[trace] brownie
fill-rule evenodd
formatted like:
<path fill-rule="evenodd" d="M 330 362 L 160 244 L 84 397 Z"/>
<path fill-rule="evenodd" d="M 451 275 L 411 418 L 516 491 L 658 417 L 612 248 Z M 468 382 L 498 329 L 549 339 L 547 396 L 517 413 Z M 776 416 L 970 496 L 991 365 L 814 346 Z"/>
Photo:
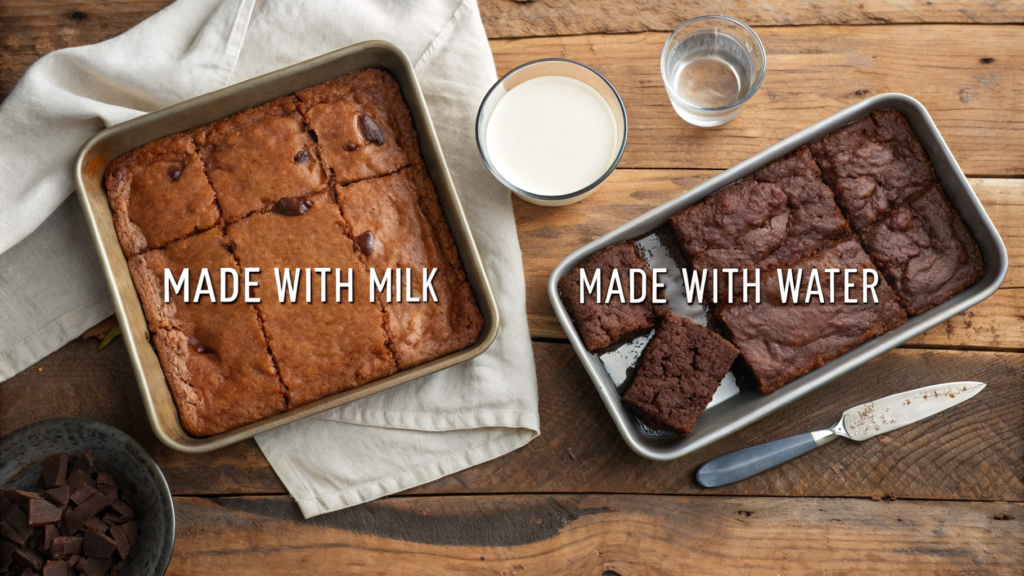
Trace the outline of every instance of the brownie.
<path fill-rule="evenodd" d="M 164 269 L 170 269 L 176 279 L 187 266 L 192 276 L 190 290 L 195 291 L 200 266 L 210 268 L 215 294 L 220 297 L 219 268 L 238 268 L 219 229 L 213 229 L 129 259 L 129 267 L 146 315 L 154 344 L 186 432 L 194 436 L 210 436 L 276 414 L 286 408 L 284 390 L 268 351 L 255 308 L 240 297 L 233 303 L 212 302 L 204 296 L 198 302 L 184 303 L 182 294 L 171 294 L 169 303 L 164 304 Z"/>
<path fill-rule="evenodd" d="M 253 215 L 229 226 L 227 232 L 241 267 L 260 267 L 263 276 L 254 292 L 261 300 L 259 307 L 268 341 L 285 387 L 289 408 L 295 407 L 394 373 L 397 365 L 387 345 L 386 321 L 379 297 L 375 303 L 369 301 L 369 274 L 336 204 L 324 193 L 311 197 L 309 208 L 301 213 L 284 214 L 273 211 Z M 279 301 L 274 269 L 318 268 L 330 268 L 331 275 L 327 280 L 326 302 L 321 302 L 319 276 L 311 275 L 312 303 L 305 302 L 305 275 L 301 273 L 302 288 L 295 303 Z M 342 282 L 348 279 L 348 269 L 352 269 L 353 293 L 351 302 L 347 302 L 348 292 L 341 290 L 342 302 L 336 302 L 334 269 L 340 269 Z"/>
<path fill-rule="evenodd" d="M 925 190 L 936 179 L 927 155 L 904 117 L 896 110 L 881 110 L 840 128 L 811 143 L 809 147 L 822 172 L 824 180 L 835 192 L 837 202 L 843 210 L 853 229 L 858 231 L 876 222 L 887 213 Z"/>
<path fill-rule="evenodd" d="M 842 274 L 837 275 L 835 303 L 828 303 L 829 276 L 823 270 L 856 268 L 858 272 L 850 278 L 856 282 L 850 296 L 859 300 L 862 294 L 862 269 L 874 267 L 863 249 L 853 237 L 844 237 L 830 243 L 816 253 L 791 265 L 794 275 L 798 269 L 803 271 L 803 277 L 800 304 L 782 303 L 777 273 L 762 275 L 761 304 L 736 304 L 723 306 L 715 310 L 714 317 L 722 327 L 726 336 L 738 349 L 762 393 L 769 393 L 873 337 L 903 324 L 907 317 L 884 278 L 880 275 L 876 292 L 879 303 L 843 304 Z M 825 294 L 824 303 L 815 298 L 805 304 L 804 295 L 811 268 L 818 269 Z"/>
<path fill-rule="evenodd" d="M 654 336 L 644 349 L 635 380 L 622 399 L 651 428 L 671 430 L 687 436 L 712 398 L 720 383 L 730 369 L 739 352 L 735 347 L 716 333 L 685 318 L 667 312 L 660 322 Z"/>
<path fill-rule="evenodd" d="M 376 69 L 367 69 L 297 92 L 301 107 L 311 132 L 315 136 L 322 159 L 340 184 L 388 174 L 409 165 L 421 162 L 415 129 L 397 83 L 389 73 Z"/>
<path fill-rule="evenodd" d="M 154 141 L 118 158 L 107 167 L 105 181 L 115 227 L 119 241 L 126 256 L 132 256 L 151 248 L 157 248 L 196 232 L 212 228 L 220 216 L 213 191 L 209 184 L 191 138 L 178 134 Z"/>
<path fill-rule="evenodd" d="M 572 316 L 579 334 L 588 350 L 596 352 L 653 329 L 656 319 L 655 308 L 652 302 L 652 272 L 638 253 L 632 240 L 605 248 L 589 257 L 560 278 L 558 284 L 560 295 L 564 304 Z M 588 279 L 593 278 L 596 270 L 601 269 L 600 290 L 601 298 L 605 300 L 614 270 L 618 271 L 626 301 L 621 303 L 617 295 L 612 297 L 608 303 L 598 302 L 595 295 L 586 294 L 584 303 L 580 304 L 580 268 L 586 270 Z M 630 269 L 643 269 L 649 281 L 645 301 L 641 303 L 629 303 Z"/>
<path fill-rule="evenodd" d="M 337 201 L 368 266 L 382 272 L 388 268 L 412 272 L 410 292 L 403 291 L 403 301 L 384 302 L 390 347 L 400 369 L 406 369 L 465 348 L 477 340 L 483 321 L 432 183 L 423 166 L 414 166 L 384 177 L 367 180 L 337 189 Z M 438 269 L 431 282 L 438 301 L 406 302 L 405 293 L 422 299 L 423 269 Z"/>
<path fill-rule="evenodd" d="M 860 233 L 861 240 L 867 252 L 880 268 L 902 304 L 910 315 L 920 314 L 945 301 L 982 278 L 985 273 L 985 265 L 979 247 L 958 213 L 950 204 L 940 185 L 932 185 L 924 193 Z"/>
<path fill-rule="evenodd" d="M 249 214 L 269 207 L 282 198 L 304 197 L 324 190 L 328 182 L 317 156 L 314 142 L 306 131 L 304 121 L 298 110 L 298 100 L 293 96 L 287 96 L 258 107 L 248 109 L 193 131 L 194 138 L 225 220 L 230 223 Z"/>
<path fill-rule="evenodd" d="M 755 173 L 753 177 L 755 181 L 773 183 L 779 186 L 786 196 L 790 214 L 786 238 L 781 245 L 758 265 L 763 268 L 771 268 L 786 265 L 811 254 L 822 247 L 825 243 L 850 231 L 846 221 L 836 203 L 831 189 L 823 182 L 821 173 L 807 146 L 803 146 L 788 155 L 770 163 Z"/>

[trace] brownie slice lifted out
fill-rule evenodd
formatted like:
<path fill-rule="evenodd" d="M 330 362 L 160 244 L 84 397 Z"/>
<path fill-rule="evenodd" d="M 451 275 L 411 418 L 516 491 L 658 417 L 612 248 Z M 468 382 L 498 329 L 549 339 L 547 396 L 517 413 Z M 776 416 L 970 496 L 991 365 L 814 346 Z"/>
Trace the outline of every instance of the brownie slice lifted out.
<path fill-rule="evenodd" d="M 879 266 L 902 304 L 911 315 L 920 314 L 945 301 L 984 277 L 985 265 L 979 247 L 939 185 L 932 185 L 925 193 L 861 232 L 861 240 L 868 253 Z"/>
<path fill-rule="evenodd" d="M 133 256 L 151 248 L 161 247 L 195 232 L 212 228 L 220 216 L 213 191 L 209 184 L 191 138 L 178 134 L 154 141 L 118 158 L 108 166 L 105 176 L 105 184 L 119 241 L 126 256 Z"/>
<path fill-rule="evenodd" d="M 653 298 L 653 274 L 638 254 L 633 241 L 626 241 L 606 248 L 589 257 L 560 278 L 558 284 L 561 299 L 572 316 L 580 336 L 589 351 L 601 350 L 648 331 L 654 327 L 655 317 Z M 629 303 L 630 269 L 644 270 L 647 278 L 646 299 L 641 303 Z M 586 294 L 584 303 L 580 303 L 581 283 L 580 268 L 586 271 L 588 279 L 593 279 L 597 270 L 601 269 L 600 286 L 601 303 L 597 301 L 596 295 Z M 625 303 L 621 302 L 616 294 L 608 303 L 604 303 L 614 273 L 617 269 L 625 297 Z"/>
<path fill-rule="evenodd" d="M 267 343 L 260 328 L 256 309 L 240 297 L 233 303 L 213 302 L 204 297 L 200 302 L 184 303 L 181 295 L 171 294 L 170 303 L 163 303 L 164 269 L 170 269 L 177 279 L 184 268 L 191 268 L 193 287 L 201 266 L 210 269 L 215 290 L 219 296 L 219 268 L 237 268 L 220 231 L 215 229 L 130 258 L 129 267 L 149 323 L 153 341 L 178 408 L 183 428 L 192 436 L 210 436 L 275 414 L 286 409 L 283 387 L 267 350 Z"/>
<path fill-rule="evenodd" d="M 720 336 L 688 319 L 667 313 L 661 321 L 653 337 L 644 349 L 635 381 L 623 397 L 623 401 L 648 425 L 657 429 L 669 429 L 686 436 L 691 432 L 697 420 L 710 402 L 721 381 L 728 372 L 739 352 L 734 346 Z"/>
<path fill-rule="evenodd" d="M 739 350 L 762 393 L 769 393 L 871 338 L 901 325 L 906 321 L 906 313 L 899 305 L 884 278 L 880 276 L 875 290 L 879 303 L 875 304 L 869 297 L 868 303 L 843 304 L 842 273 L 837 276 L 835 303 L 829 303 L 828 288 L 829 278 L 824 269 L 858 269 L 857 273 L 849 278 L 856 284 L 849 294 L 859 301 L 862 295 L 862 269 L 874 268 L 867 255 L 854 238 L 844 237 L 831 243 L 817 253 L 790 265 L 795 278 L 796 269 L 803 270 L 800 303 L 782 303 L 777 273 L 762 275 L 761 303 L 737 304 L 723 306 L 715 310 L 715 316 L 722 326 L 727 337 Z M 825 295 L 823 303 L 816 296 L 805 304 L 805 291 L 811 269 L 817 269 Z"/>

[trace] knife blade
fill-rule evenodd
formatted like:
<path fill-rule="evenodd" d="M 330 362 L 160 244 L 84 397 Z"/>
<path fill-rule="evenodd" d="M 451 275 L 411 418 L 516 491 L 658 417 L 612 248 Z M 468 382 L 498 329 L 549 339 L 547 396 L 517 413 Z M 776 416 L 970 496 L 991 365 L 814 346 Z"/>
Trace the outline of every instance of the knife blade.
<path fill-rule="evenodd" d="M 829 429 L 812 432 L 742 449 L 711 460 L 698 468 L 697 482 L 706 487 L 716 487 L 748 478 L 808 452 L 841 436 L 856 441 L 863 441 L 898 429 L 937 414 L 976 396 L 986 385 L 980 382 L 966 381 L 939 384 L 892 395 L 847 409 L 837 424 Z"/>

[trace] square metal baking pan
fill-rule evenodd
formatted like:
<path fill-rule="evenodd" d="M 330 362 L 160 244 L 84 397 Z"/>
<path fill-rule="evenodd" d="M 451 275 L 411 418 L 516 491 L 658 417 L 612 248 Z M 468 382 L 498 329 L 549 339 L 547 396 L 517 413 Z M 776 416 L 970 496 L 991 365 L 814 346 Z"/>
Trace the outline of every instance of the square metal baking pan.
<path fill-rule="evenodd" d="M 981 302 L 996 291 L 1006 275 L 1008 264 L 1006 249 L 999 235 L 923 105 L 911 97 L 901 94 L 882 94 L 861 101 L 783 140 L 673 199 L 571 253 L 555 267 L 548 281 L 549 297 L 557 317 L 625 441 L 638 454 L 654 460 L 669 460 L 681 457 L 727 436 L 792 403 L 836 378 L 885 353 L 946 320 Z M 946 302 L 920 315 L 912 317 L 902 326 L 872 339 L 793 381 L 771 394 L 763 395 L 750 387 L 740 387 L 737 393 L 723 400 L 713 402 L 699 419 L 689 436 L 649 434 L 623 403 L 615 383 L 598 355 L 586 350 L 558 293 L 557 283 L 560 277 L 587 257 L 610 245 L 647 236 L 664 226 L 672 215 L 798 148 L 873 111 L 893 108 L 903 114 L 921 142 L 947 195 L 978 242 L 987 267 L 982 279 Z"/>
<path fill-rule="evenodd" d="M 397 46 L 381 40 L 357 44 L 154 112 L 104 130 L 85 143 L 75 163 L 76 188 L 100 258 L 149 420 L 159 440 L 172 449 L 188 454 L 215 450 L 289 423 L 359 399 L 474 358 L 485 351 L 494 342 L 499 326 L 499 310 L 452 180 L 411 62 Z M 477 342 L 470 347 L 416 367 L 217 435 L 200 439 L 186 434 L 180 423 L 177 409 L 149 336 L 146 320 L 124 256 L 117 238 L 103 182 L 106 166 L 119 156 L 153 140 L 196 127 L 320 83 L 366 68 L 384 69 L 397 80 L 415 126 L 425 164 L 435 187 L 485 323 Z"/>

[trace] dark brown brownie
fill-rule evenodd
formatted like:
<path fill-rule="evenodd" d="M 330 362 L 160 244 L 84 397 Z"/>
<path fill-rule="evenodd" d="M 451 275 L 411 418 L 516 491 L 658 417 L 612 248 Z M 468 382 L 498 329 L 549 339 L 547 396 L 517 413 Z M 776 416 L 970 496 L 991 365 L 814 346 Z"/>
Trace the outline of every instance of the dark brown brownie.
<path fill-rule="evenodd" d="M 896 209 L 880 221 L 862 231 L 860 236 L 866 250 L 882 271 L 907 312 L 913 315 L 920 314 L 945 301 L 982 278 L 985 272 L 985 265 L 979 247 L 939 185 L 933 185 L 907 205 Z"/>
<path fill-rule="evenodd" d="M 126 256 L 133 256 L 151 248 L 158 248 L 195 232 L 209 229 L 215 225 L 220 215 L 213 191 L 209 184 L 191 138 L 178 134 L 154 141 L 118 158 L 108 166 L 105 176 L 105 184 L 119 241 Z"/>
<path fill-rule="evenodd" d="M 777 273 L 762 275 L 761 304 L 737 304 L 722 306 L 715 311 L 715 317 L 723 328 L 726 336 L 738 349 L 762 393 L 769 393 L 873 337 L 903 324 L 907 317 L 884 278 L 880 276 L 876 292 L 879 303 L 843 304 L 842 274 L 837 275 L 835 303 L 828 302 L 829 277 L 823 270 L 856 268 L 858 272 L 850 278 L 856 282 L 850 297 L 861 299 L 862 269 L 873 267 L 867 255 L 854 238 L 844 237 L 831 243 L 815 254 L 792 264 L 789 268 L 803 270 L 802 286 L 806 288 L 811 268 L 818 269 L 825 298 L 823 304 L 815 296 L 809 304 L 803 300 L 806 290 L 801 290 L 801 302 L 782 304 Z"/>
<path fill-rule="evenodd" d="M 843 210 L 853 229 L 858 231 L 877 221 L 887 213 L 923 191 L 936 179 L 927 155 L 904 117 L 895 110 L 873 111 L 867 116 L 832 132 L 808 145 L 822 172 L 825 182 L 834 190 L 837 202 Z"/>
<path fill-rule="evenodd" d="M 803 146 L 790 154 L 770 163 L 754 174 L 754 180 L 777 184 L 787 196 L 790 215 L 786 239 L 775 251 L 758 265 L 763 268 L 771 268 L 788 264 L 808 255 L 821 248 L 825 243 L 850 231 L 846 221 L 835 201 L 832 191 L 822 180 L 821 173 L 807 146 Z"/>
<path fill-rule="evenodd" d="M 629 241 L 608 247 L 593 255 L 567 273 L 559 280 L 558 287 L 563 302 L 572 316 L 578 331 L 588 350 L 593 351 L 602 350 L 653 328 L 656 319 L 650 286 L 652 273 L 638 253 L 633 242 Z M 609 303 L 597 302 L 596 295 L 586 295 L 584 303 L 580 304 L 580 268 L 586 269 L 588 278 L 593 278 L 596 269 L 601 269 L 601 298 L 605 300 L 613 272 L 617 269 L 627 302 L 620 302 L 618 296 L 612 297 Z M 646 291 L 646 300 L 642 303 L 629 303 L 629 291 L 630 269 L 641 269 L 645 271 L 649 285 Z"/>
<path fill-rule="evenodd" d="M 732 365 L 739 352 L 734 346 L 717 334 L 685 318 L 668 313 L 662 319 L 652 340 L 645 346 L 635 381 L 623 397 L 623 401 L 648 425 L 657 429 L 668 429 L 683 435 L 688 435 Z"/>
<path fill-rule="evenodd" d="M 248 109 L 193 131 L 194 138 L 226 221 L 233 222 L 253 212 L 270 207 L 283 198 L 304 197 L 323 190 L 327 184 L 326 175 L 318 160 L 313 139 L 306 133 L 303 119 L 298 110 L 298 100 L 293 96 L 287 96 L 258 107 Z"/>

